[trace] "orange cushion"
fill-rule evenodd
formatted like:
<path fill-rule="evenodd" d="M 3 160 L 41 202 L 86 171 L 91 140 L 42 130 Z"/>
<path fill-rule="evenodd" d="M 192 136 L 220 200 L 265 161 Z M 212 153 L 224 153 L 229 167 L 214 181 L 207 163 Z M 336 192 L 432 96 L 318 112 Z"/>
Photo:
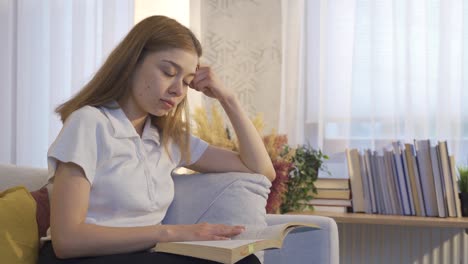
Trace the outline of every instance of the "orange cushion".
<path fill-rule="evenodd" d="M 31 192 L 31 194 L 35 200 L 37 205 L 36 216 L 37 226 L 38 224 L 39 237 L 43 237 L 46 236 L 47 229 L 49 228 L 50 224 L 50 207 L 49 200 L 48 191 L 46 187 L 44 187 L 36 191 Z"/>

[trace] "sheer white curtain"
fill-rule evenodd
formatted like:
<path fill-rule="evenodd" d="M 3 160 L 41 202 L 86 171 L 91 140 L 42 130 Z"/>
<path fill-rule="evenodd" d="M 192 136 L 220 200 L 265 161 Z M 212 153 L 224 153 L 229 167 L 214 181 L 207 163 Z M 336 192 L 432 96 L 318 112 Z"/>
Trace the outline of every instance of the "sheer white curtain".
<path fill-rule="evenodd" d="M 129 30 L 133 24 L 133 0 L 105 0 L 101 1 L 87 0 L 74 1 L 52 0 L 5 0 L 0 2 L 0 83 L 0 121 L 2 128 L 0 132 L 0 163 L 8 163 L 42 167 L 46 167 L 46 151 L 61 127 L 61 123 L 53 111 L 56 106 L 67 99 L 86 83 L 111 50 Z"/>
<path fill-rule="evenodd" d="M 304 82 L 283 87 L 285 97 L 294 96 L 297 103 L 282 105 L 282 112 L 288 113 L 279 127 L 296 143 L 309 142 L 329 153 L 341 152 L 346 147 L 362 147 L 379 148 L 394 140 L 411 141 L 416 138 L 426 138 L 449 141 L 452 153 L 460 160 L 466 161 L 468 150 L 468 56 L 468 2 L 461 0 L 322 0 L 318 1 L 307 1 L 304 10 L 297 9 L 296 17 L 306 16 L 304 29 L 295 34 L 304 34 L 302 55 L 294 57 L 295 63 L 285 60 L 289 67 L 286 76 L 301 76 L 302 57 L 306 57 Z M 294 119 L 297 112 L 301 122 L 289 124 L 284 121 Z M 294 54 L 296 50 L 286 50 L 285 57 Z M 286 33 L 296 30 L 288 28 L 284 37 L 290 38 Z M 304 98 L 297 95 L 305 92 Z M 290 1 L 297 4 L 302 1 Z"/>
<path fill-rule="evenodd" d="M 304 141 L 305 105 L 306 84 L 304 75 L 305 69 L 306 56 L 305 29 L 305 5 L 304 0 L 293 0 L 295 1 L 281 0 L 282 27 L 282 43 L 281 87 L 279 119 L 279 127 L 278 129 L 280 133 L 287 133 L 288 137 L 289 143 L 293 145 L 300 144 Z"/>

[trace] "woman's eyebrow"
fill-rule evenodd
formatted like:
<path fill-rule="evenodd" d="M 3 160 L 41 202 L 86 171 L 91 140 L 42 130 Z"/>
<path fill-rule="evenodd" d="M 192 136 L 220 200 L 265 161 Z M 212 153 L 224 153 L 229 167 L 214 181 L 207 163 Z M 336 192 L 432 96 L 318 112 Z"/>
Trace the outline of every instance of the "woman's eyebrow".
<path fill-rule="evenodd" d="M 163 60 L 161 61 L 166 62 L 170 64 L 174 67 L 179 71 L 183 69 L 182 68 L 180 65 L 173 61 L 169 60 Z M 193 73 L 189 73 L 188 75 L 195 75 L 194 71 Z"/>

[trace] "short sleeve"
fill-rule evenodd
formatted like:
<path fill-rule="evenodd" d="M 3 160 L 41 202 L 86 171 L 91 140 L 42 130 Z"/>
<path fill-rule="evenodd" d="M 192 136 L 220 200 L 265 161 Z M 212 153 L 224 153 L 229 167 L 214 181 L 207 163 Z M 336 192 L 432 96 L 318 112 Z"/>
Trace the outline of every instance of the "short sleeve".
<path fill-rule="evenodd" d="M 88 181 L 92 184 L 97 166 L 98 136 L 98 116 L 100 112 L 97 108 L 86 106 L 72 113 L 66 120 L 59 134 L 48 150 L 48 159 L 49 181 L 51 181 L 55 173 L 57 166 L 57 161 L 66 162 L 73 162 L 82 168 Z"/>
<path fill-rule="evenodd" d="M 209 145 L 207 142 L 195 136 L 191 135 L 190 136 L 190 144 L 191 158 L 191 162 L 187 164 L 182 159 L 180 162 L 179 166 L 187 166 L 192 164 L 199 160 L 202 155 L 206 150 Z"/>

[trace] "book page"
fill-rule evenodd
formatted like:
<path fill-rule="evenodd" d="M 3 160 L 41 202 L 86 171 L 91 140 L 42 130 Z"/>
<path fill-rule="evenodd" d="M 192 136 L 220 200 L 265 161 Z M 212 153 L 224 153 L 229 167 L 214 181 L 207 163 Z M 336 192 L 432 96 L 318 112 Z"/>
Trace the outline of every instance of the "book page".
<path fill-rule="evenodd" d="M 249 227 L 242 233 L 232 238 L 233 240 L 254 239 L 269 239 L 280 240 L 286 235 L 290 232 L 292 233 L 309 231 L 310 230 L 320 228 L 314 224 L 302 223 L 287 223 L 285 224 L 273 225 L 263 228 L 253 227 Z"/>
<path fill-rule="evenodd" d="M 263 228 L 253 227 L 247 227 L 245 231 L 242 233 L 232 238 L 234 240 L 258 239 L 275 239 L 280 238 L 282 233 L 285 227 L 284 223 L 280 225 L 274 225 Z"/>
<path fill-rule="evenodd" d="M 233 249 L 243 245 L 254 243 L 261 240 L 261 239 L 257 240 L 224 240 L 204 241 L 197 241 L 177 242 L 172 242 L 170 243 L 177 244 L 189 244 L 206 246 L 222 248 Z"/>

